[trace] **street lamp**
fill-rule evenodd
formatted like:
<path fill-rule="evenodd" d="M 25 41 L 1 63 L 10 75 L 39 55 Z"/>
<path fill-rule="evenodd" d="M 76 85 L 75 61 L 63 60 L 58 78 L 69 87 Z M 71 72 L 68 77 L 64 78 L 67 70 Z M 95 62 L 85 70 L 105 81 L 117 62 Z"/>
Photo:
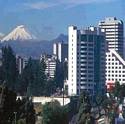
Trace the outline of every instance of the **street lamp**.
<path fill-rule="evenodd" d="M 14 112 L 15 120 L 15 124 L 16 124 L 17 112 Z"/>

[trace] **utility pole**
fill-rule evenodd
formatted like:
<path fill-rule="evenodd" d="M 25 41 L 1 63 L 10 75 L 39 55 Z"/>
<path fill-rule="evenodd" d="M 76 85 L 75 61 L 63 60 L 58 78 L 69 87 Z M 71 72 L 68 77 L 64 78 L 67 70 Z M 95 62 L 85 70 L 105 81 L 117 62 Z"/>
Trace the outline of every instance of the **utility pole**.
<path fill-rule="evenodd" d="M 62 88 L 63 96 L 63 107 L 64 105 L 64 87 Z"/>

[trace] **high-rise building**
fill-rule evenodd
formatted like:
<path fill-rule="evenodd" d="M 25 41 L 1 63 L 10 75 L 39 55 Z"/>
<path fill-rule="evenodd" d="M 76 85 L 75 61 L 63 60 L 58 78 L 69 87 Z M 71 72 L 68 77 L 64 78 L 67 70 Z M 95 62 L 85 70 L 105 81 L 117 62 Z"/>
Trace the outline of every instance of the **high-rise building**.
<path fill-rule="evenodd" d="M 60 62 L 64 62 L 66 58 L 67 60 L 68 56 L 68 44 L 63 42 L 57 42 L 59 43 L 54 43 L 53 46 L 53 54 L 57 56 L 57 58 Z"/>
<path fill-rule="evenodd" d="M 68 95 L 79 95 L 81 91 L 86 91 L 93 95 L 98 92 L 102 92 L 104 91 L 105 79 L 105 39 L 104 32 L 102 32 L 99 28 L 93 27 L 89 27 L 88 29 L 84 30 L 78 30 L 76 26 L 70 26 L 68 30 L 68 37 L 69 42 L 68 53 Z"/>
<path fill-rule="evenodd" d="M 16 58 L 17 69 L 18 69 L 20 75 L 22 73 L 23 71 L 23 70 L 28 63 L 28 58 L 24 58 L 20 56 L 17 55 Z"/>
<path fill-rule="evenodd" d="M 120 82 L 120 84 L 125 84 L 125 61 L 123 59 L 115 50 L 111 49 L 110 48 L 109 52 L 106 53 L 107 58 L 106 63 L 106 84 L 108 89 L 109 89 L 114 85 L 116 81 Z"/>
<path fill-rule="evenodd" d="M 48 79 L 49 78 L 54 78 L 57 64 L 57 58 L 55 56 L 47 55 L 41 55 L 40 61 L 41 60 L 43 59 L 46 65 L 45 73 Z"/>
<path fill-rule="evenodd" d="M 125 73 L 124 69 L 125 63 L 123 59 L 124 55 L 123 49 L 124 47 L 124 38 L 123 34 L 124 34 L 123 26 L 123 22 L 120 20 L 118 20 L 114 17 L 109 17 L 104 20 L 105 21 L 100 21 L 99 23 L 99 27 L 105 31 L 105 34 L 107 43 L 107 47 L 108 49 L 106 53 L 106 82 L 107 86 L 113 86 L 117 80 L 118 81 L 121 83 L 125 83 L 125 78 L 124 73 Z"/>
<path fill-rule="evenodd" d="M 117 51 L 115 52 L 118 52 L 121 56 L 122 57 L 123 57 L 123 53 L 124 39 L 124 35 L 123 37 L 124 33 L 123 30 L 124 26 L 123 25 L 123 21 L 119 20 L 118 21 L 116 17 L 108 17 L 104 20 L 99 22 L 99 27 L 105 31 L 106 40 L 108 45 L 108 49 L 113 49 Z"/>

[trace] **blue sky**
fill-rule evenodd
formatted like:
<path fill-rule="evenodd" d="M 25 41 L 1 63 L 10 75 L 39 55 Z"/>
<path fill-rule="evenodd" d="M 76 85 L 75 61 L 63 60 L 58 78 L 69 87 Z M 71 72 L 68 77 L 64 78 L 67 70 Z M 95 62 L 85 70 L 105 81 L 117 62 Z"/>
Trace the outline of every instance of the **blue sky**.
<path fill-rule="evenodd" d="M 69 25 L 77 25 L 79 28 L 84 27 L 91 25 L 95 26 L 97 25 L 99 20 L 103 20 L 106 17 L 111 16 L 115 16 L 119 19 L 121 19 L 125 22 L 125 1 L 123 0 L 0 0 L 0 32 L 4 34 L 8 34 L 10 31 L 18 25 L 24 25 L 35 35 L 39 38 L 49 40 L 47 39 L 52 39 L 56 37 L 60 34 L 62 33 L 67 34 L 67 29 Z"/>

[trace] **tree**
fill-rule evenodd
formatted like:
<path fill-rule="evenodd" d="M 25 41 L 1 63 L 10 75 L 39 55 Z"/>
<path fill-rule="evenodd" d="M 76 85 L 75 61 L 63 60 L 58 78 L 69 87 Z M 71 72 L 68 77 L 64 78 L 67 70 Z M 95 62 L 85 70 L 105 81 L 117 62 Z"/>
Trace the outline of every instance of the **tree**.
<path fill-rule="evenodd" d="M 117 81 L 115 83 L 115 87 L 113 88 L 113 92 L 112 92 L 115 98 L 116 96 L 117 98 L 120 96 L 120 92 L 119 92 L 121 89 L 120 83 Z"/>
<path fill-rule="evenodd" d="M 19 77 L 17 87 L 17 91 L 22 94 L 26 93 L 28 85 L 32 83 L 34 78 L 33 75 L 32 63 L 32 59 L 30 58 L 28 61 L 28 63 L 24 69 L 22 73 Z"/>
<path fill-rule="evenodd" d="M 37 61 L 39 60 L 34 60 L 31 58 L 30 58 L 27 65 L 24 69 L 22 74 L 20 76 L 18 86 L 18 92 L 20 92 L 22 94 L 26 93 L 28 90 L 28 94 L 33 95 L 39 96 L 40 95 L 44 95 L 46 82 L 45 68 L 45 64 L 42 60 L 42 62 Z M 22 90 L 23 88 L 23 92 Z"/>
<path fill-rule="evenodd" d="M 14 89 L 15 88 L 15 84 L 18 76 L 18 72 L 16 64 L 16 58 L 14 53 L 11 47 L 10 46 L 6 46 L 2 48 L 2 71 L 1 69 L 2 73 L 2 80 L 6 81 L 6 86 L 7 84 L 8 88 Z"/>
<path fill-rule="evenodd" d="M 16 109 L 17 115 L 16 113 L 17 117 L 17 122 L 19 123 L 23 122 L 21 123 L 28 124 L 35 124 L 35 112 L 34 107 L 32 101 L 33 100 L 28 97 L 24 97 L 21 101 L 18 97 L 18 100 L 16 102 Z"/>
<path fill-rule="evenodd" d="M 68 111 L 66 107 L 62 107 L 59 103 L 58 101 L 52 101 L 48 103 L 47 103 L 44 105 L 43 106 L 42 116 L 43 120 L 43 124 L 68 124 Z"/>
<path fill-rule="evenodd" d="M 81 93 L 81 94 L 79 98 L 79 102 L 78 105 L 79 111 L 78 111 L 76 123 L 79 124 L 94 124 L 95 122 L 94 118 L 91 116 L 91 110 L 92 108 L 88 94 L 85 92 Z"/>
<path fill-rule="evenodd" d="M 0 124 L 11 124 L 13 122 L 14 118 L 14 114 L 16 107 L 15 109 L 16 103 L 16 93 L 11 90 L 10 90 L 5 86 L 1 86 L 0 89 L 0 102 L 1 100 L 0 105 Z"/>

